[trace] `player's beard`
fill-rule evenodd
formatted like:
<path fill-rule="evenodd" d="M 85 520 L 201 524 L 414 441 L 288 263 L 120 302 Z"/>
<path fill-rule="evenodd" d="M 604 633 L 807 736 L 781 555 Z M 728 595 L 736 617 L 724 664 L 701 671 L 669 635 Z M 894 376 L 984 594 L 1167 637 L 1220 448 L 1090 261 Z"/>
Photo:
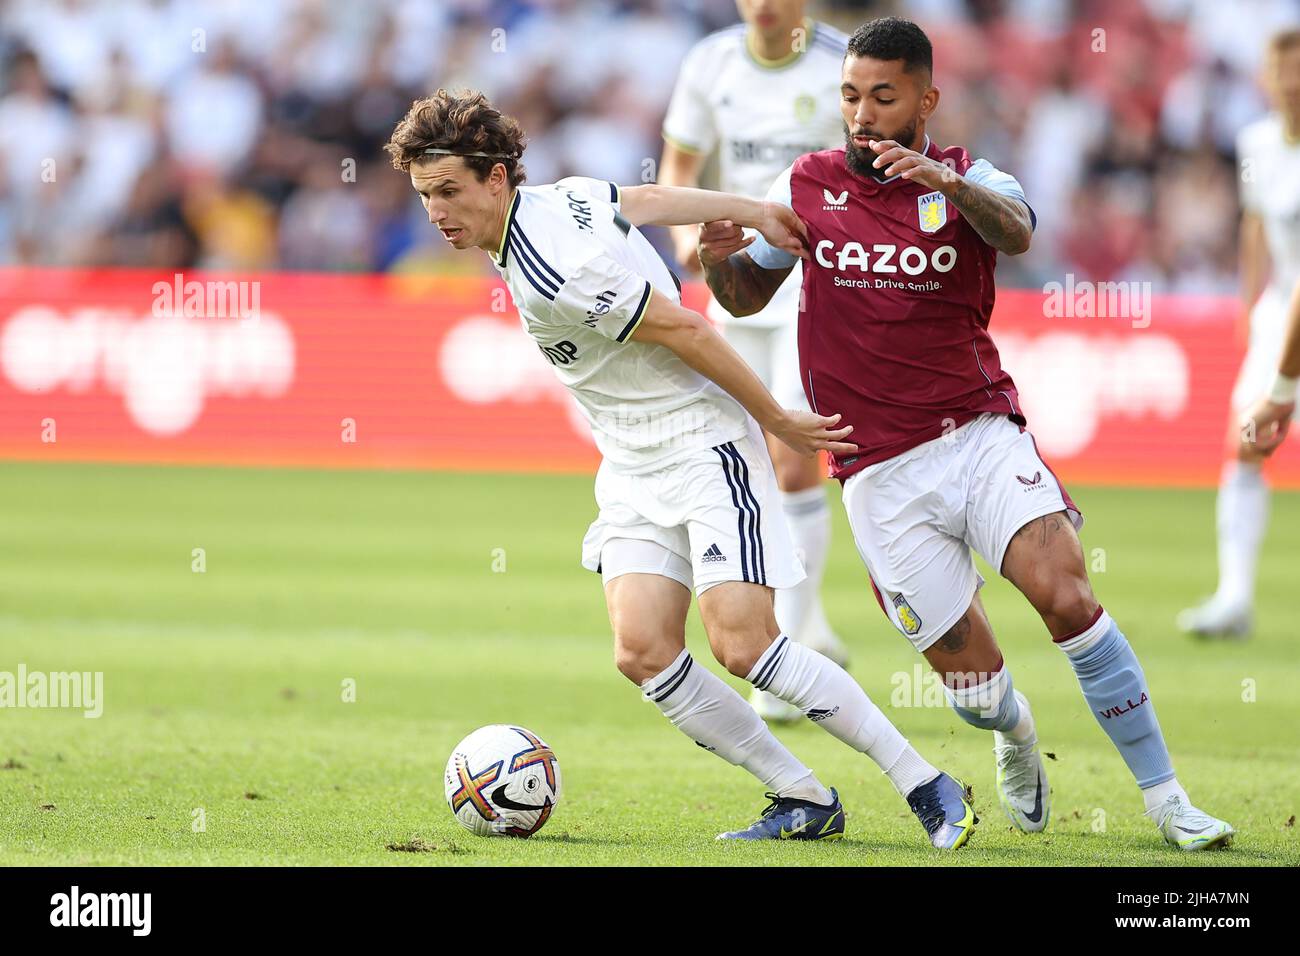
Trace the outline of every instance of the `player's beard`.
<path fill-rule="evenodd" d="M 859 149 L 853 142 L 853 133 L 847 124 L 843 124 L 846 150 L 846 164 L 851 173 L 859 176 L 873 178 L 882 183 L 886 178 L 884 168 L 875 168 L 872 164 L 878 155 L 869 148 Z M 877 140 L 892 140 L 909 149 L 916 138 L 917 127 L 914 122 L 892 135 L 885 135 L 869 130 L 860 131 L 858 135 L 867 135 Z"/>

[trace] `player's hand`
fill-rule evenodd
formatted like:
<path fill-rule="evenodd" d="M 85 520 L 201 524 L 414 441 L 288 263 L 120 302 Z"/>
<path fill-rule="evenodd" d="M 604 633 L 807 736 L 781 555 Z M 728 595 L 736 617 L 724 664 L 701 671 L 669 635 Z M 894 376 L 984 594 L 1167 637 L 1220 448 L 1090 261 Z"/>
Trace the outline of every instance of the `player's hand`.
<path fill-rule="evenodd" d="M 757 225 L 758 230 L 770 245 L 797 257 L 805 259 L 811 258 L 808 249 L 806 226 L 790 207 L 774 202 L 763 202 L 763 217 Z"/>
<path fill-rule="evenodd" d="M 745 237 L 742 228 L 731 220 L 723 220 L 703 224 L 700 228 L 697 250 L 698 259 L 705 268 L 719 264 L 737 252 L 742 250 L 754 241 L 755 236 Z"/>
<path fill-rule="evenodd" d="M 871 140 L 868 145 L 877 155 L 872 166 L 882 170 L 885 178 L 900 174 L 903 179 L 916 182 L 936 190 L 942 190 L 946 186 L 956 182 L 958 175 L 954 169 L 913 150 L 905 148 L 892 140 Z"/>
<path fill-rule="evenodd" d="M 835 455 L 851 455 L 859 450 L 857 444 L 841 441 L 853 430 L 852 426 L 835 427 L 842 417 L 838 414 L 828 417 L 805 411 L 785 409 L 781 420 L 768 429 L 772 434 L 801 455 L 810 456 L 821 450 L 825 450 Z"/>
<path fill-rule="evenodd" d="M 1296 406 L 1294 402 L 1281 404 L 1262 398 L 1252 407 L 1241 420 L 1240 437 L 1240 450 L 1244 455 L 1269 456 L 1282 444 L 1288 432 Z"/>

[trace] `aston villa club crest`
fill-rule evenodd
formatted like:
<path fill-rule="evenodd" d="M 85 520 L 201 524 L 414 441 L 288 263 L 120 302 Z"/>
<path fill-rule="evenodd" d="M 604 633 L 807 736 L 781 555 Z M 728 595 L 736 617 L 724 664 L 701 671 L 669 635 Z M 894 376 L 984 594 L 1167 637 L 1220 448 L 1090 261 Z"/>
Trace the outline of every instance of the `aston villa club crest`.
<path fill-rule="evenodd" d="M 901 593 L 893 597 L 892 602 L 895 607 L 898 622 L 904 633 L 910 636 L 916 635 L 921 627 L 921 621 Z"/>
<path fill-rule="evenodd" d="M 935 233 L 945 225 L 947 220 L 946 198 L 942 192 L 936 191 L 921 196 L 917 199 L 919 224 L 921 230 L 926 233 Z"/>

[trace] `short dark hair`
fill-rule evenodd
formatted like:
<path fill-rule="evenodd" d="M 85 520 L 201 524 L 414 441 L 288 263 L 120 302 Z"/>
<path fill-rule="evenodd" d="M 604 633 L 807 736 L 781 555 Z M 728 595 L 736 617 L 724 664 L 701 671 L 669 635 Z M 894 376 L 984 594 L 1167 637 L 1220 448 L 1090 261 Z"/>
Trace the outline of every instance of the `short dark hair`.
<path fill-rule="evenodd" d="M 449 91 L 440 88 L 433 96 L 415 101 L 406 115 L 397 125 L 385 147 L 396 170 L 409 171 L 410 163 L 426 158 L 425 148 L 447 149 L 457 153 L 481 152 L 493 154 L 493 158 L 464 156 L 462 161 L 483 181 L 497 163 L 504 164 L 511 188 L 525 182 L 526 174 L 520 159 L 527 143 L 523 131 L 515 120 L 497 110 L 481 92 L 467 90 Z"/>
<path fill-rule="evenodd" d="M 902 60 L 905 71 L 910 73 L 922 68 L 929 73 L 933 72 L 932 45 L 923 30 L 914 22 L 901 18 L 891 16 L 870 21 L 859 27 L 848 42 L 847 55 L 855 57 L 867 57 L 883 61 Z"/>

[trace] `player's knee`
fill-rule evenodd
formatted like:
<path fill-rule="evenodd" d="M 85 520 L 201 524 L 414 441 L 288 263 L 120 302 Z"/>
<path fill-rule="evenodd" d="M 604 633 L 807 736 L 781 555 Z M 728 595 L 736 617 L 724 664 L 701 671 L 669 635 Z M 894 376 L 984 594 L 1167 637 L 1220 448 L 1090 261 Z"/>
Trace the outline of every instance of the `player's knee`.
<path fill-rule="evenodd" d="M 633 683 L 639 686 L 668 667 L 680 652 L 680 647 L 644 632 L 630 630 L 616 632 L 615 649 L 615 665 L 621 674 Z"/>
<path fill-rule="evenodd" d="M 818 467 L 818 458 L 807 459 L 792 453 L 773 460 L 774 473 L 779 489 L 784 492 L 798 492 L 819 486 L 822 480 Z"/>
<path fill-rule="evenodd" d="M 754 639 L 755 635 L 750 635 L 737 631 L 727 631 L 721 634 L 710 636 L 710 643 L 716 660 L 732 675 L 744 679 L 750 674 L 764 649 L 763 642 Z"/>
<path fill-rule="evenodd" d="M 1080 568 L 1078 573 L 1059 576 L 1048 591 L 1046 606 L 1038 608 L 1043 616 L 1054 624 L 1053 630 L 1074 631 L 1087 627 L 1096 611 L 1098 604 L 1085 573 Z"/>

